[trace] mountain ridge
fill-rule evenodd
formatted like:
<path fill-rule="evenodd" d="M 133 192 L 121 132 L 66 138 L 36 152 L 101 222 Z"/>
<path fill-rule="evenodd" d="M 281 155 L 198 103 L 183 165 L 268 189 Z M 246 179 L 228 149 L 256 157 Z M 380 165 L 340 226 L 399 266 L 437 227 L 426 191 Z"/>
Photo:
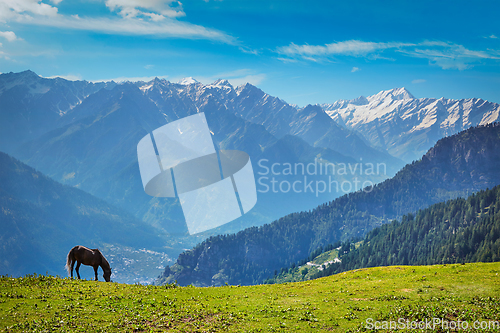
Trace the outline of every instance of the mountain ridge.
<path fill-rule="evenodd" d="M 113 279 L 124 282 L 145 281 L 139 272 L 147 266 L 146 262 L 142 265 L 127 265 L 126 261 L 131 251 L 146 247 L 161 252 L 165 251 L 163 238 L 157 236 L 158 232 L 150 226 L 146 226 L 130 214 L 110 205 L 106 202 L 76 188 L 61 184 L 10 156 L 0 151 L 0 221 L 2 226 L 0 254 L 3 259 L 0 262 L 0 274 L 19 276 L 35 272 L 66 276 L 64 265 L 67 253 L 75 245 L 86 245 L 90 247 L 100 247 L 108 257 L 114 271 Z M 165 252 L 162 257 L 142 255 L 145 261 L 169 259 Z M 156 270 L 157 263 L 149 262 L 148 274 Z M 87 276 L 91 270 L 83 269 Z"/>
<path fill-rule="evenodd" d="M 49 79 L 41 77 L 29 70 L 19 73 L 5 73 L 0 75 L 0 116 L 2 120 L 0 124 L 0 149 L 10 152 L 14 151 L 19 142 L 26 142 L 56 128 L 56 121 L 64 114 L 78 105 L 87 97 L 103 88 L 112 87 L 113 83 L 93 83 L 85 81 L 70 81 L 60 78 Z"/>
<path fill-rule="evenodd" d="M 401 158 L 407 163 L 418 159 L 440 138 L 451 135 L 472 126 L 482 125 L 500 120 L 500 105 L 476 98 L 456 100 L 441 98 L 415 98 L 404 88 L 397 88 L 389 90 L 382 91 L 367 98 L 361 97 L 354 100 L 343 100 L 330 104 L 322 104 L 321 107 L 339 124 L 349 129 L 357 131 L 362 134 L 372 146 L 386 150 L 394 156 Z M 365 99 L 361 103 L 357 99 Z"/>
<path fill-rule="evenodd" d="M 427 208 L 405 215 L 400 219 L 376 228 L 367 233 L 363 240 L 353 243 L 352 239 L 343 243 L 339 242 L 313 252 L 308 259 L 281 269 L 279 274 L 266 280 L 265 283 L 279 283 L 304 281 L 332 275 L 347 271 L 372 267 L 403 265 L 427 265 L 484 262 L 500 261 L 500 184 L 490 189 L 481 190 L 465 198 L 459 198 L 435 204 Z"/>

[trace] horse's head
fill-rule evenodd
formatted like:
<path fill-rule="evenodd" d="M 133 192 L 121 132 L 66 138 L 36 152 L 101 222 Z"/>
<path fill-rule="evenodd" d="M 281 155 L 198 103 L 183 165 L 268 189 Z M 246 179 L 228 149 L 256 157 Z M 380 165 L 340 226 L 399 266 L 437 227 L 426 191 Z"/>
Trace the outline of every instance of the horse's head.
<path fill-rule="evenodd" d="M 104 271 L 103 278 L 104 278 L 106 282 L 110 282 L 111 270 L 111 269 L 108 271 Z"/>

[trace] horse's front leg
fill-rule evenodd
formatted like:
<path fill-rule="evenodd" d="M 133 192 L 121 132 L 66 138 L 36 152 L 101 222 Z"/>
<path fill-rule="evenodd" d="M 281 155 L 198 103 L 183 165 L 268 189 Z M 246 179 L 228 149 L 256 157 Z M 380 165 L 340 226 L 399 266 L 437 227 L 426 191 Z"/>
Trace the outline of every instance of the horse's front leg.
<path fill-rule="evenodd" d="M 77 264 L 75 270 L 77 274 L 79 280 L 80 279 L 81 279 L 79 272 L 79 267 L 80 269 L 81 262 L 77 262 Z"/>
<path fill-rule="evenodd" d="M 94 267 L 95 275 L 95 281 L 98 281 L 98 273 L 97 275 L 98 271 L 98 267 L 100 266 L 92 266 Z"/>

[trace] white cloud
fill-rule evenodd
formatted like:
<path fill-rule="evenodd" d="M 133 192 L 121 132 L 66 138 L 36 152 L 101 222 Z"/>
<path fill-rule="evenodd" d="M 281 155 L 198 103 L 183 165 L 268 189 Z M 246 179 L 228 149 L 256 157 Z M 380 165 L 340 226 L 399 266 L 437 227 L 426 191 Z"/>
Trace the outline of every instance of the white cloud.
<path fill-rule="evenodd" d="M 398 48 L 411 45 L 413 44 L 397 43 L 364 42 L 357 40 L 351 40 L 322 45 L 298 45 L 291 43 L 290 45 L 278 48 L 276 52 L 290 57 L 297 56 L 310 60 L 314 60 L 318 57 L 325 57 L 339 55 L 355 56 L 356 57 L 363 56 L 390 48 Z"/>
<path fill-rule="evenodd" d="M 495 35 L 493 34 L 487 37 L 483 37 L 486 38 L 493 39 L 497 39 L 499 38 Z"/>
<path fill-rule="evenodd" d="M 278 57 L 277 59 L 285 63 L 297 63 L 298 61 L 297 59 L 282 57 Z"/>
<path fill-rule="evenodd" d="M 41 0 L 0 0 L 0 21 L 6 21 L 10 19 L 15 18 L 22 16 L 29 18 L 31 14 L 53 17 L 57 15 L 58 11 L 57 8 L 41 2 Z"/>
<path fill-rule="evenodd" d="M 222 32 L 186 22 L 177 21 L 174 17 L 184 15 L 181 6 L 169 7 L 177 1 L 141 0 L 107 0 L 110 9 L 117 10 L 124 17 L 81 17 L 77 15 L 70 16 L 59 14 L 57 8 L 36 0 L 0 0 L 0 22 L 14 21 L 20 23 L 37 26 L 46 26 L 66 29 L 91 31 L 109 34 L 134 35 L 158 37 L 173 37 L 191 39 L 207 39 L 229 44 L 237 44 L 236 39 Z"/>
<path fill-rule="evenodd" d="M 500 59 L 500 52 L 495 50 L 480 51 L 470 50 L 461 45 L 446 42 L 436 41 L 426 41 L 419 43 L 385 42 L 367 42 L 356 40 L 348 40 L 350 41 L 339 42 L 322 45 L 297 45 L 293 43 L 287 46 L 277 48 L 276 52 L 282 55 L 281 59 L 301 59 L 309 61 L 320 61 L 334 57 L 344 56 L 359 57 L 368 57 L 373 60 L 378 59 L 385 59 L 380 54 L 384 52 L 398 52 L 410 57 L 428 59 L 430 63 L 439 66 L 444 69 L 454 69 L 463 70 L 473 66 L 473 64 L 485 59 L 492 59 L 496 60 Z"/>
<path fill-rule="evenodd" d="M 470 50 L 461 45 L 446 42 L 434 41 L 428 41 L 418 44 L 418 47 L 406 50 L 401 50 L 400 52 L 413 57 L 428 59 L 431 64 L 434 64 L 444 69 L 453 69 L 464 70 L 473 66 L 473 64 L 485 59 L 491 59 L 498 60 L 500 59 L 498 51 L 478 51 Z"/>
<path fill-rule="evenodd" d="M 353 67 L 351 70 L 352 74 L 353 73 L 361 70 L 357 67 Z"/>
<path fill-rule="evenodd" d="M 260 52 L 258 50 L 249 48 L 248 47 L 240 46 L 239 49 L 241 52 L 249 54 L 259 55 Z"/>
<path fill-rule="evenodd" d="M 9 61 L 16 62 L 18 61 L 15 60 L 10 58 L 5 52 L 1 51 L 0 52 L 0 59 L 2 59 L 2 58 Z M 2 45 L 2 43 L 0 43 L 0 48 Z"/>
<path fill-rule="evenodd" d="M 0 31 L 0 37 L 2 37 L 6 39 L 10 42 L 14 41 L 18 39 L 19 39 L 15 34 L 14 32 L 10 31 Z"/>
<path fill-rule="evenodd" d="M 427 81 L 424 79 L 416 79 L 412 81 L 412 85 L 413 84 L 425 83 Z"/>
<path fill-rule="evenodd" d="M 142 14 L 150 18 L 152 21 L 157 22 L 162 20 L 166 17 L 164 16 L 159 14 L 151 13 L 144 13 Z"/>
<path fill-rule="evenodd" d="M 39 16 L 28 19 L 19 19 L 22 23 L 55 27 L 68 29 L 92 31 L 111 34 L 134 35 L 166 37 L 177 37 L 191 39 L 204 39 L 215 40 L 230 44 L 235 44 L 235 39 L 221 32 L 193 24 L 182 22 L 167 18 L 159 22 L 150 22 L 135 18 L 128 19 L 102 18 L 81 18 L 77 16 L 70 17 L 64 16 L 48 19 Z"/>
<path fill-rule="evenodd" d="M 151 69 L 155 66 L 151 64 L 147 64 L 149 65 L 145 65 L 144 68 L 147 69 Z"/>
<path fill-rule="evenodd" d="M 79 74 L 68 74 L 66 75 L 57 75 L 48 77 L 46 77 L 50 79 L 57 78 L 61 78 L 65 79 L 69 81 L 78 81 L 83 80 L 82 76 Z"/>
<path fill-rule="evenodd" d="M 122 17 L 133 18 L 143 15 L 149 16 L 154 21 L 158 21 L 166 17 L 176 17 L 185 16 L 180 2 L 175 0 L 106 0 L 105 2 L 107 7 L 114 11 L 118 11 Z"/>

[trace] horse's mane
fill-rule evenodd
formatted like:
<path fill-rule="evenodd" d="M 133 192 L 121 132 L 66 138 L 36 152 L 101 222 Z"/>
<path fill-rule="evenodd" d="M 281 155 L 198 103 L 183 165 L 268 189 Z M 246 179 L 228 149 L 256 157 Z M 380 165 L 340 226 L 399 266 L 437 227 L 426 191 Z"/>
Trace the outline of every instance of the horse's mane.
<path fill-rule="evenodd" d="M 101 265 L 104 271 L 111 271 L 110 265 L 109 263 L 104 256 L 99 250 L 100 249 L 94 249 L 95 252 L 98 252 L 101 257 Z"/>

